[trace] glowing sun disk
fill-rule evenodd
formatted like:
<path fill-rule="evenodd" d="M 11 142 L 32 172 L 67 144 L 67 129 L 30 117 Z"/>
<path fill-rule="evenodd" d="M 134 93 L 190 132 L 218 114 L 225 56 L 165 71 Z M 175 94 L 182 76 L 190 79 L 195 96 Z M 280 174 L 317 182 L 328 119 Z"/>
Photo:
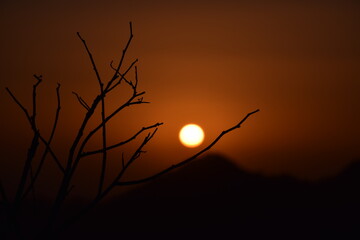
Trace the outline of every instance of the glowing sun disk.
<path fill-rule="evenodd" d="M 195 147 L 199 146 L 203 141 L 204 139 L 204 133 L 201 127 L 195 124 L 187 124 L 180 130 L 179 137 L 180 141 L 184 146 L 192 148 Z"/>

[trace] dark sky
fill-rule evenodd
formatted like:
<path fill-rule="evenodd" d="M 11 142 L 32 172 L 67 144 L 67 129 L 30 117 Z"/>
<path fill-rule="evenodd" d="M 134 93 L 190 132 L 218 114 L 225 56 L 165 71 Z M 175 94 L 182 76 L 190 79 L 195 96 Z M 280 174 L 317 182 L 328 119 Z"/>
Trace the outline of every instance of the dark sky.
<path fill-rule="evenodd" d="M 126 138 L 142 127 L 157 122 L 164 122 L 156 137 L 147 148 L 148 152 L 137 166 L 148 169 L 161 168 L 181 160 L 198 150 L 185 148 L 178 142 L 178 132 L 183 125 L 192 122 L 201 125 L 205 132 L 205 144 L 210 143 L 221 131 L 234 125 L 249 112 L 259 108 L 261 111 L 248 120 L 241 129 L 227 135 L 212 151 L 224 154 L 244 168 L 269 174 L 284 173 L 307 179 L 314 179 L 336 173 L 347 164 L 360 156 L 360 93 L 360 18 L 360 4 L 354 1 L 235 1 L 13 1 L 2 0 L 0 4 L 0 72 L 0 99 L 2 147 L 1 174 L 7 176 L 19 170 L 19 162 L 25 154 L 32 133 L 25 123 L 25 119 L 6 93 L 4 86 L 11 88 L 24 103 L 29 107 L 34 73 L 44 75 L 44 82 L 39 88 L 39 119 L 44 135 L 49 132 L 56 106 L 55 89 L 57 81 L 62 84 L 62 112 L 59 129 L 56 135 L 56 147 L 59 152 L 69 146 L 69 141 L 78 127 L 84 111 L 70 92 L 77 91 L 89 102 L 98 90 L 98 85 L 82 45 L 76 35 L 78 30 L 86 40 L 104 78 L 110 77 L 112 71 L 109 67 L 109 61 L 118 59 L 128 37 L 128 22 L 132 21 L 135 35 L 126 64 L 139 57 L 139 88 L 148 92 L 144 99 L 151 101 L 151 105 L 136 107 L 125 111 L 110 123 L 109 142 L 115 143 Z M 113 108 L 124 96 L 126 89 L 109 99 L 109 109 Z M 96 172 L 97 160 L 93 160 L 81 170 Z M 119 155 L 113 154 L 114 159 L 119 159 Z"/>

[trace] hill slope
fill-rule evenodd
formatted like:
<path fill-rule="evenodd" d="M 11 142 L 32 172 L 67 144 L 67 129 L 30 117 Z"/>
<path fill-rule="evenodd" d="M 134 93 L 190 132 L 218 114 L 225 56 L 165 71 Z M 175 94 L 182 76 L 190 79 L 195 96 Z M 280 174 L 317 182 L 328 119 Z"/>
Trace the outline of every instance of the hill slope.
<path fill-rule="evenodd" d="M 116 198 L 92 212 L 83 222 L 73 227 L 71 235 L 93 239 L 101 238 L 110 239 L 114 236 L 130 239 L 145 237 L 153 237 L 165 239 L 183 238 L 190 239 L 215 237 L 224 239 L 247 237 L 269 237 L 298 239 L 337 236 L 343 239 L 358 234 L 360 210 L 360 200 L 356 193 L 358 191 L 360 171 L 359 164 L 354 164 L 341 175 L 333 179 L 315 184 L 305 183 L 290 177 L 267 177 L 243 171 L 221 156 L 212 155 L 194 162 L 174 172 L 168 174 L 147 184 L 143 184 L 126 195 Z"/>

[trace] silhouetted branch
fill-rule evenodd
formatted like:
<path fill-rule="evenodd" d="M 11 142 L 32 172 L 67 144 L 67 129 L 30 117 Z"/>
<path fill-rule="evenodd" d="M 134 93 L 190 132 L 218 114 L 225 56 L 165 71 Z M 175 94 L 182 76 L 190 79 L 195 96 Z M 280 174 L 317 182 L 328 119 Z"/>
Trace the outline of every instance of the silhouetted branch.
<path fill-rule="evenodd" d="M 109 91 L 115 87 L 112 87 L 111 86 L 112 84 L 115 80 L 116 78 L 117 80 L 119 73 L 120 75 L 120 69 L 123 63 L 123 61 L 125 57 L 127 51 L 133 38 L 132 26 L 132 22 L 129 22 L 130 34 L 128 41 L 125 47 L 122 52 L 122 55 L 119 62 L 118 66 L 114 69 L 115 71 L 115 72 L 111 80 L 110 80 L 105 88 L 105 92 L 109 92 Z M 122 78 L 121 78 L 116 85 L 120 84 Z M 137 61 L 136 59 L 135 63 Z M 129 70 L 131 68 L 130 66 Z M 126 75 L 126 73 L 123 74 Z M 132 66 L 134 63 L 131 65 Z M 110 90 L 110 86 L 111 88 Z"/>
<path fill-rule="evenodd" d="M 123 145 L 133 140 L 140 134 L 144 131 L 149 129 L 157 127 L 163 124 L 164 123 L 156 123 L 156 124 L 146 127 L 144 127 L 131 137 L 130 138 L 126 140 L 113 145 L 107 147 L 106 150 L 110 150 Z M 83 157 L 91 155 L 96 154 L 97 154 L 102 152 L 102 149 L 100 149 L 96 150 L 87 152 L 82 152 L 84 153 L 80 156 Z"/>
<path fill-rule="evenodd" d="M 28 174 L 30 170 L 32 161 L 36 153 L 38 147 L 39 141 L 39 136 L 38 132 L 35 132 L 30 146 L 28 150 L 27 158 L 26 159 L 23 170 L 15 197 L 14 205 L 15 207 L 15 211 L 16 211 L 21 201 Z"/>
<path fill-rule="evenodd" d="M 137 70 L 137 66 L 135 66 L 135 84 L 131 81 L 129 81 L 125 79 L 124 79 L 127 84 L 132 88 L 134 96 L 135 95 L 137 94 L 138 75 Z M 141 103 L 142 99 L 142 97 L 140 101 Z"/>
<path fill-rule="evenodd" d="M 57 107 L 55 115 L 55 118 L 49 139 L 47 140 L 48 146 L 50 146 L 56 130 L 60 112 L 61 108 L 60 95 L 60 86 L 62 86 L 58 83 L 56 90 L 57 100 Z M 50 149 L 46 146 L 45 150 L 44 151 L 39 164 L 36 170 L 34 175 L 31 179 L 31 182 L 29 186 L 25 192 L 23 196 L 23 198 L 25 198 L 29 191 L 33 188 L 36 181 L 41 171 L 47 155 L 48 154 Z M 62 166 L 60 165 L 63 173 L 64 171 L 64 170 Z"/>
<path fill-rule="evenodd" d="M 124 73 L 124 74 L 119 73 L 121 72 L 117 72 L 118 70 L 112 66 L 112 62 L 110 63 L 110 67 L 115 71 L 117 76 L 120 75 L 121 78 L 117 81 L 117 83 L 110 87 L 105 89 L 106 94 L 107 93 L 114 89 L 117 86 L 121 83 L 121 80 L 125 80 L 127 81 L 125 77 L 126 75 L 138 61 L 138 59 L 135 59 L 130 65 Z"/>
<path fill-rule="evenodd" d="M 34 129 L 36 129 L 36 120 L 35 122 L 36 115 L 36 111 L 37 107 L 36 102 L 36 93 L 38 85 L 42 82 L 42 75 L 37 76 L 36 74 L 32 75 L 37 79 L 37 81 L 33 86 L 33 103 L 32 107 L 33 111 L 32 116 L 32 122 L 33 122 L 32 124 L 34 125 Z"/>
<path fill-rule="evenodd" d="M 125 164 L 124 153 L 122 153 L 122 168 L 126 167 L 125 166 Z"/>
<path fill-rule="evenodd" d="M 107 122 L 116 114 L 122 109 L 127 106 L 135 104 L 144 103 L 148 102 L 140 102 L 136 103 L 130 102 L 137 96 L 132 96 L 129 101 L 124 104 L 114 112 L 105 118 L 105 114 L 102 110 L 102 121 L 99 126 L 88 134 L 85 139 L 81 141 L 84 133 L 85 128 L 90 119 L 93 115 L 95 110 L 100 102 L 102 102 L 102 109 L 104 110 L 103 97 L 117 86 L 118 86 L 127 73 L 138 60 L 134 61 L 121 77 L 121 78 L 117 83 L 113 84 L 113 83 L 118 77 L 121 66 L 127 50 L 133 37 L 132 32 L 132 27 L 130 22 L 130 37 L 128 42 L 123 51 L 120 61 L 112 79 L 107 83 L 106 88 L 102 90 L 100 94 L 94 100 L 87 113 L 86 114 L 70 149 L 64 176 L 60 185 L 60 187 L 53 206 L 52 212 L 49 217 L 48 221 L 47 230 L 51 229 L 56 217 L 60 210 L 60 208 L 67 195 L 68 190 L 70 183 L 79 163 L 83 150 L 86 145 L 88 141 L 93 135 L 96 132 L 101 128 L 105 129 L 104 128 Z M 92 63 L 95 72 L 96 72 L 99 83 L 102 88 L 102 83 L 91 54 L 89 50 L 86 45 L 86 43 L 78 33 L 79 38 L 81 39 L 85 46 Z M 106 142 L 104 142 L 105 131 L 103 131 L 103 145 L 104 153 L 106 150 Z M 103 164 L 103 168 L 104 170 L 106 165 L 107 164 Z M 103 177 L 101 176 L 101 181 L 103 181 Z M 77 155 L 75 152 L 78 148 Z M 103 163 L 105 158 L 103 156 Z M 99 185 L 99 190 L 101 187 L 99 183 Z M 140 94 L 141 96 L 144 92 Z"/>
<path fill-rule="evenodd" d="M 108 194 L 111 190 L 111 189 L 115 187 L 126 171 L 131 164 L 138 158 L 139 158 L 142 153 L 145 153 L 145 151 L 143 151 L 144 146 L 153 138 L 156 133 L 158 129 L 157 127 L 152 133 L 147 133 L 149 134 L 145 137 L 143 141 L 135 151 L 127 162 L 125 163 L 125 161 L 123 158 L 123 164 L 124 162 L 125 164 L 121 170 L 117 176 L 115 177 L 113 181 L 103 193 L 103 194 L 94 200 L 99 201 Z"/>
<path fill-rule="evenodd" d="M 10 89 L 6 87 L 5 90 L 6 88 L 6 90 L 17 105 L 22 109 L 25 114 L 27 118 L 31 125 L 31 117 L 28 112 L 27 110 L 18 100 L 13 94 L 10 90 Z"/>
<path fill-rule="evenodd" d="M 137 180 L 132 181 L 120 182 L 115 183 L 120 186 L 123 185 L 130 185 L 137 184 L 149 181 L 154 179 L 169 172 L 186 164 L 195 159 L 202 154 L 207 151 L 211 148 L 226 134 L 236 129 L 241 127 L 241 124 L 247 120 L 249 116 L 258 112 L 259 110 L 259 109 L 249 113 L 236 125 L 224 131 L 209 145 L 191 157 L 177 164 L 173 165 L 166 169 L 149 177 Z"/>
<path fill-rule="evenodd" d="M 101 86 L 102 82 L 98 71 L 94 60 L 92 55 L 86 43 L 86 42 L 81 36 L 79 32 L 77 32 L 78 37 L 79 37 L 83 44 L 86 50 L 92 65 L 94 71 L 96 75 L 98 81 Z"/>
<path fill-rule="evenodd" d="M 61 206 L 63 202 L 67 196 L 69 191 L 69 186 L 78 164 L 79 154 L 75 157 L 75 152 L 78 146 L 81 141 L 85 129 L 89 121 L 93 115 L 95 110 L 100 102 L 102 102 L 102 108 L 103 106 L 104 91 L 101 91 L 100 95 L 96 96 L 90 108 L 85 102 L 78 99 L 81 105 L 82 105 L 88 110 L 84 118 L 73 142 L 70 148 L 65 170 L 64 176 L 61 182 L 51 213 L 48 218 L 47 225 L 45 228 L 45 232 L 51 231 L 54 222 L 60 210 Z M 89 50 L 85 41 L 81 36 L 79 32 L 76 33 L 82 42 L 86 50 L 89 57 L 95 73 L 99 84 L 102 86 L 102 82 L 100 76 L 93 58 L 91 53 Z"/>
<path fill-rule="evenodd" d="M 126 164 L 122 153 L 122 161 L 123 167 L 119 173 L 114 179 L 110 185 L 99 195 L 97 195 L 89 205 L 81 210 L 77 215 L 67 221 L 63 227 L 63 228 L 67 228 L 69 226 L 91 209 L 97 204 L 105 197 L 106 197 L 113 188 L 116 187 L 118 182 L 124 174 L 129 166 L 140 156 L 140 154 L 146 152 L 142 150 L 145 145 L 153 138 L 158 129 L 157 127 L 153 132 L 148 134 L 140 145 L 135 151 Z"/>
<path fill-rule="evenodd" d="M 99 103 L 105 95 L 116 87 L 130 70 L 137 60 L 134 61 L 121 77 L 121 78 L 116 84 L 112 85 L 114 81 L 118 78 L 119 72 L 123 62 L 125 55 L 133 37 L 132 30 L 132 26 L 130 22 L 130 37 L 122 53 L 121 58 L 113 76 L 107 84 L 103 92 L 95 98 L 93 102 L 85 116 L 76 136 L 70 148 L 69 154 L 65 170 L 65 174 L 59 189 L 54 205 L 52 213 L 49 218 L 49 226 L 51 226 L 61 205 L 67 194 L 68 188 L 73 175 L 75 172 L 79 162 L 81 154 L 84 148 L 91 136 L 109 120 L 113 117 L 112 116 L 107 118 L 94 130 L 81 142 L 85 127 L 92 116 Z M 80 147 L 77 155 L 75 155 L 75 151 L 80 143 Z M 79 38 L 85 43 L 82 38 L 80 34 L 78 34 Z M 97 76 L 99 80 L 100 78 L 98 73 L 96 69 L 96 71 Z M 95 70 L 93 59 L 92 64 Z M 127 106 L 131 105 L 128 102 L 126 105 Z M 87 48 L 88 54 L 89 52 Z"/>
<path fill-rule="evenodd" d="M 74 94 L 81 105 L 82 105 L 88 112 L 90 108 L 89 105 L 85 102 L 86 101 L 82 99 L 77 93 L 73 91 L 72 93 Z"/>
<path fill-rule="evenodd" d="M 28 111 L 27 110 L 14 95 L 10 90 L 8 87 L 5 88 L 16 104 L 22 109 L 26 116 L 30 124 L 33 131 L 38 131 L 33 124 L 33 117 L 29 115 Z M 42 137 L 40 133 L 38 132 L 39 138 L 46 147 L 48 150 L 53 159 L 56 163 L 59 169 L 63 172 L 64 172 L 64 169 L 59 161 L 57 157 L 46 140 Z"/>
<path fill-rule="evenodd" d="M 102 151 L 103 155 L 102 163 L 101 172 L 99 183 L 98 194 L 100 195 L 102 191 L 103 185 L 105 178 L 106 169 L 107 157 L 107 151 L 106 132 L 106 124 L 103 124 L 102 129 L 102 137 L 103 147 Z M 104 84 L 100 83 L 100 89 L 102 98 L 101 101 L 101 107 L 102 109 L 101 114 L 102 122 L 106 121 L 105 120 L 105 105 L 104 92 L 103 85 Z"/>
<path fill-rule="evenodd" d="M 64 173 L 64 168 L 60 162 L 57 157 L 48 143 L 41 135 L 42 134 L 39 134 L 39 138 L 46 147 L 48 150 L 53 159 L 61 172 Z"/>
<path fill-rule="evenodd" d="M 139 157 L 141 153 L 145 153 L 146 152 L 142 150 L 145 145 L 153 138 L 158 129 L 157 127 L 153 132 L 148 134 L 140 145 L 135 151 L 126 164 L 125 165 L 124 154 L 122 154 L 122 166 L 123 166 L 120 172 L 103 192 L 95 197 L 91 203 L 84 208 L 80 210 L 80 212 L 76 215 L 66 221 L 62 227 L 62 231 L 63 230 L 67 228 L 94 207 L 105 197 L 110 193 L 113 188 L 117 186 L 117 184 L 126 171 L 129 166 Z"/>
<path fill-rule="evenodd" d="M 110 120 L 118 113 L 123 109 L 126 107 L 137 104 L 148 103 L 150 102 L 139 101 L 133 102 L 132 102 L 135 98 L 144 94 L 146 93 L 144 92 L 140 92 L 142 93 L 135 94 L 125 103 L 119 107 L 112 113 L 107 117 L 106 117 L 104 121 L 103 121 L 96 127 L 91 131 L 89 133 L 85 138 L 81 145 L 79 149 L 78 156 L 75 161 L 74 166 L 75 169 L 77 165 L 84 152 L 83 151 L 87 143 L 96 132 L 105 124 Z"/>
<path fill-rule="evenodd" d="M 37 82 L 33 85 L 32 102 L 32 116 L 30 116 L 30 123 L 34 134 L 27 156 L 23 169 L 18 187 L 17 191 L 16 192 L 14 203 L 15 209 L 14 211 L 16 212 L 19 205 L 21 201 L 28 175 L 31 170 L 32 166 L 32 162 L 36 153 L 39 143 L 39 131 L 36 126 L 36 102 L 37 88 L 39 84 L 40 84 L 42 80 L 42 76 L 40 75 L 41 76 L 34 75 L 34 76 L 37 80 Z"/>
<path fill-rule="evenodd" d="M 73 178 L 81 159 L 86 156 L 102 153 L 102 163 L 97 192 L 92 201 L 80 211 L 78 215 L 71 219 L 65 219 L 66 224 L 70 224 L 75 220 L 97 204 L 117 186 L 137 184 L 151 180 L 172 170 L 180 167 L 193 160 L 211 148 L 226 134 L 241 126 L 241 124 L 250 116 L 260 110 L 257 110 L 247 114 L 237 125 L 224 131 L 209 145 L 191 157 L 183 161 L 157 173 L 149 177 L 133 181 L 121 181 L 124 175 L 130 166 L 146 152 L 144 149 L 146 145 L 154 136 L 159 128 L 163 123 L 159 122 L 149 126 L 143 127 L 128 139 L 109 146 L 107 144 L 107 128 L 106 124 L 125 108 L 137 104 L 150 103 L 145 101 L 143 96 L 145 92 L 138 92 L 138 72 L 136 64 L 138 59 L 134 60 L 126 69 L 123 69 L 124 60 L 133 37 L 131 21 L 130 24 L 130 36 L 123 50 L 117 66 L 113 66 L 113 62 L 110 63 L 110 67 L 114 71 L 114 75 L 107 81 L 103 82 L 101 78 L 93 56 L 86 42 L 82 37 L 78 31 L 77 34 L 83 45 L 89 58 L 100 88 L 100 93 L 94 97 L 90 106 L 82 97 L 75 92 L 73 92 L 81 106 L 87 110 L 84 116 L 74 139 L 70 147 L 65 167 L 60 163 L 50 146 L 56 130 L 61 107 L 60 102 L 60 83 L 56 89 L 58 103 L 51 133 L 47 141 L 41 135 L 36 125 L 37 105 L 36 98 L 37 88 L 42 81 L 42 75 L 33 75 L 38 81 L 33 85 L 32 106 L 32 111 L 29 112 L 12 93 L 7 87 L 6 90 L 17 105 L 21 108 L 30 124 L 34 134 L 31 144 L 28 150 L 23 170 L 16 194 L 14 204 L 14 209 L 9 215 L 11 224 L 17 226 L 16 212 L 19 208 L 20 202 L 27 196 L 30 191 L 35 191 L 35 185 L 39 175 L 43 169 L 44 163 L 49 152 L 63 174 L 57 193 L 43 230 L 40 234 L 40 239 L 50 239 L 57 234 L 57 225 L 61 213 L 62 207 L 67 197 L 74 187 L 73 182 Z M 107 165 L 107 151 L 111 150 L 126 144 L 136 139 L 145 131 L 148 131 L 143 140 L 129 158 L 125 159 L 123 151 L 121 155 L 121 167 L 112 179 L 108 180 L 106 169 Z M 111 91 L 120 85 L 123 81 L 131 87 L 132 93 L 125 101 L 115 107 L 110 114 L 106 115 L 105 108 L 105 99 Z M 102 128 L 102 148 L 95 150 L 86 152 L 85 149 L 89 140 Z M 40 141 L 45 144 L 45 149 L 41 157 L 39 164 L 35 170 L 34 176 L 32 170 L 32 163 Z M 99 103 L 101 107 L 101 122 L 89 129 L 88 122 L 93 121 L 94 114 L 99 111 Z M 0 195 L 4 202 L 8 201 L 3 187 L 0 180 Z M 131 78 L 127 78 L 127 75 L 134 67 L 135 79 Z M 29 186 L 25 189 L 29 172 L 31 176 Z"/>
<path fill-rule="evenodd" d="M 142 150 L 147 143 L 153 138 L 156 133 L 158 129 L 157 127 L 152 133 L 148 133 L 148 135 L 146 136 L 141 144 L 133 154 L 130 158 L 129 160 L 121 170 L 120 172 L 109 187 L 112 187 L 118 184 L 119 181 L 123 175 L 126 171 L 129 166 L 138 158 L 139 158 L 142 153 L 144 153 L 146 152 Z"/>

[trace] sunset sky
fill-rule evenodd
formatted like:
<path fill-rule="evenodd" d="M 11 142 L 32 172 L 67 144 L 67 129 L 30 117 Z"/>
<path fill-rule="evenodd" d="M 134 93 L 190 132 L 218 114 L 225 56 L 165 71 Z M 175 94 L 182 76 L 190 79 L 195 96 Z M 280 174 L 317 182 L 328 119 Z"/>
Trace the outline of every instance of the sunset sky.
<path fill-rule="evenodd" d="M 150 101 L 150 105 L 137 106 L 127 109 L 111 122 L 108 133 L 110 144 L 126 139 L 142 127 L 159 122 L 164 122 L 154 139 L 146 148 L 148 152 L 133 168 L 160 169 L 184 159 L 208 144 L 222 131 L 235 125 L 249 112 L 260 108 L 258 113 L 249 118 L 242 128 L 228 134 L 210 151 L 223 154 L 245 169 L 268 174 L 288 174 L 305 179 L 315 179 L 335 174 L 352 161 L 360 157 L 360 32 L 360 4 L 356 1 L 177 1 L 116 1 L 112 0 L 94 1 L 19 1 L 1 0 L 0 5 L 0 69 L 1 153 L 0 174 L 8 177 L 19 170 L 31 139 L 31 131 L 23 115 L 4 90 L 8 86 L 26 106 L 30 107 L 32 86 L 35 81 L 32 74 L 43 74 L 44 81 L 39 88 L 39 125 L 42 133 L 49 134 L 56 107 L 56 82 L 61 83 L 62 109 L 58 131 L 55 136 L 56 150 L 61 152 L 68 147 L 85 112 L 70 92 L 75 91 L 90 103 L 98 90 L 97 81 L 81 42 L 75 34 L 79 31 L 87 42 L 99 67 L 100 74 L 107 80 L 113 73 L 109 66 L 111 60 L 118 60 L 129 36 L 129 20 L 133 23 L 134 40 L 128 52 L 126 64 L 139 57 L 139 90 L 147 91 L 144 99 Z M 205 134 L 204 145 L 194 149 L 185 148 L 178 140 L 178 132 L 186 123 L 196 123 L 203 127 Z M 108 99 L 108 109 L 115 107 L 131 90 L 123 85 L 124 90 L 113 95 Z M 83 171 L 98 172 L 96 160 L 83 163 Z M 115 159 L 120 159 L 121 150 L 111 156 Z"/>

